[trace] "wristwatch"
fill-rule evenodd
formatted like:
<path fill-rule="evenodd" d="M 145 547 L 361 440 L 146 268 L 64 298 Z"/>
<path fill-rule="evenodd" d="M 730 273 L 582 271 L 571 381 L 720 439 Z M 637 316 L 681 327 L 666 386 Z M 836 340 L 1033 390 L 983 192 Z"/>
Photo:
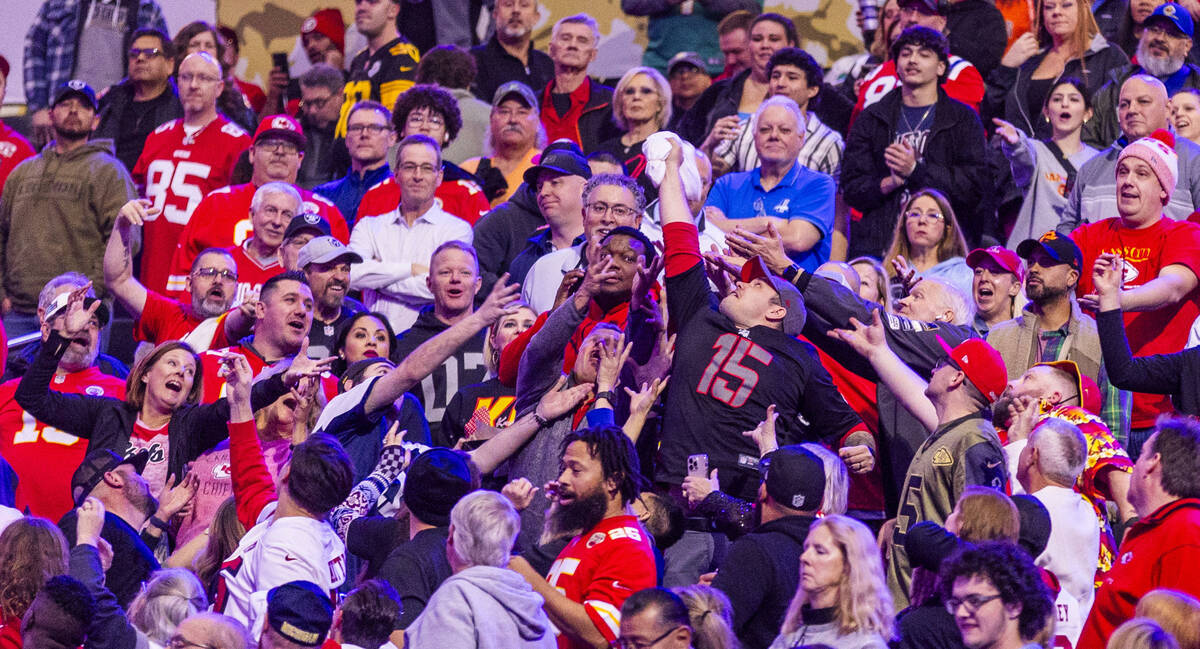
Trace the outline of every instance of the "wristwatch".
<path fill-rule="evenodd" d="M 611 390 L 607 390 L 599 392 L 595 395 L 595 401 L 599 401 L 601 399 L 606 399 L 611 404 L 615 404 L 616 400 L 616 394 Z"/>

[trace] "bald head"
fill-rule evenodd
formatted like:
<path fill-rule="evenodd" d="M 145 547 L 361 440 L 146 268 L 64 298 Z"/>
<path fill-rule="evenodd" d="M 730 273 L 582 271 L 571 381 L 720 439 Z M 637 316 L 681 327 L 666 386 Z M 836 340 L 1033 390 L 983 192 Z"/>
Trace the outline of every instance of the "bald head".
<path fill-rule="evenodd" d="M 180 69 L 181 74 L 186 64 L 191 71 L 200 71 L 214 74 L 220 77 L 222 71 L 220 65 L 212 55 L 206 52 L 200 51 L 189 54 L 181 61 Z"/>
<path fill-rule="evenodd" d="M 832 278 L 834 274 L 844 279 L 843 285 L 856 294 L 857 294 L 861 283 L 861 279 L 858 273 L 853 266 L 844 262 L 834 261 L 828 261 L 818 267 L 816 273 Z"/>
<path fill-rule="evenodd" d="M 234 619 L 220 614 L 207 612 L 193 615 L 180 623 L 175 634 L 193 645 L 205 645 L 214 649 L 249 649 L 253 644 L 244 626 Z"/>
<path fill-rule="evenodd" d="M 1118 114 L 1121 130 L 1129 141 L 1147 136 L 1159 129 L 1167 129 L 1169 120 L 1168 95 L 1164 84 L 1156 78 L 1145 74 L 1140 74 L 1129 77 L 1122 85 L 1119 93 Z"/>

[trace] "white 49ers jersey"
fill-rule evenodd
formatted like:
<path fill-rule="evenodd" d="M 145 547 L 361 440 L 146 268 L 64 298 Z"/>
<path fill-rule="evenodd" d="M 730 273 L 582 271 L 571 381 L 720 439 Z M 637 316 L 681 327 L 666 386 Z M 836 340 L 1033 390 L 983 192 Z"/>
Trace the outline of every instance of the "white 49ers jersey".
<path fill-rule="evenodd" d="M 140 278 L 145 287 L 160 293 L 166 292 L 169 267 L 182 231 L 203 198 L 210 192 L 229 184 L 237 158 L 252 144 L 249 135 L 234 123 L 219 115 L 215 120 L 189 135 L 180 119 L 163 124 L 147 137 L 145 147 L 133 171 L 133 178 L 158 214 L 148 218 L 144 228 Z"/>

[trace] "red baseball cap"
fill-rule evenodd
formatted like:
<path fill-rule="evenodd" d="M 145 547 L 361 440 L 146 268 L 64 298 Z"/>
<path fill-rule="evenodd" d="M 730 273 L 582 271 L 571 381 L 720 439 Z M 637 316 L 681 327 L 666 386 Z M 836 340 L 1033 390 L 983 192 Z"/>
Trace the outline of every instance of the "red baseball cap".
<path fill-rule="evenodd" d="M 979 267 L 986 259 L 990 259 L 1006 271 L 1015 275 L 1020 281 L 1024 281 L 1024 268 L 1019 256 L 1013 251 L 1001 246 L 989 246 L 991 247 L 972 250 L 966 257 L 966 265 L 972 269 Z"/>
<path fill-rule="evenodd" d="M 317 11 L 303 22 L 301 28 L 302 35 L 317 33 L 324 35 L 334 43 L 338 50 L 344 53 L 345 47 L 345 25 L 341 11 L 336 8 L 326 8 Z"/>
<path fill-rule="evenodd" d="M 0 75 L 3 75 L 7 81 L 10 71 L 10 65 L 7 59 L 2 55 L 0 55 Z"/>
<path fill-rule="evenodd" d="M 1080 405 L 1086 411 L 1092 414 L 1099 415 L 1102 409 L 1102 397 L 1099 387 L 1095 381 L 1082 373 L 1076 362 L 1069 360 L 1036 363 L 1035 366 L 1042 365 L 1056 368 L 1066 372 L 1074 378 L 1080 397 Z"/>
<path fill-rule="evenodd" d="M 302 151 L 306 148 L 307 140 L 302 128 L 297 120 L 285 114 L 265 116 L 261 121 L 252 140 L 256 143 L 263 139 L 274 137 L 293 142 Z"/>
<path fill-rule="evenodd" d="M 937 339 L 948 355 L 951 363 L 965 374 L 967 379 L 985 396 L 989 403 L 994 402 L 1007 387 L 1008 379 L 1006 366 L 1003 359 L 998 351 L 981 338 L 970 338 L 952 349 L 939 334 Z"/>

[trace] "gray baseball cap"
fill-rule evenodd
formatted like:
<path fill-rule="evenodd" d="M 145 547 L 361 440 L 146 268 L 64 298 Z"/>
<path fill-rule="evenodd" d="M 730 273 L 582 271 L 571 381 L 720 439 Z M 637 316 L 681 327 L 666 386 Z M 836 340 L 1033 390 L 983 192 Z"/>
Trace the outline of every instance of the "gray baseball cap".
<path fill-rule="evenodd" d="M 304 268 L 312 263 L 328 263 L 345 257 L 350 263 L 360 263 L 364 260 L 359 254 L 348 248 L 340 241 L 331 236 L 319 236 L 312 239 L 303 246 L 298 253 L 297 261 L 299 268 Z"/>
<path fill-rule="evenodd" d="M 493 97 L 492 106 L 494 108 L 513 95 L 517 95 L 520 100 L 532 109 L 535 113 L 540 111 L 539 107 L 539 103 L 535 93 L 528 85 L 518 81 L 510 81 L 501 85 L 496 91 Z"/>

